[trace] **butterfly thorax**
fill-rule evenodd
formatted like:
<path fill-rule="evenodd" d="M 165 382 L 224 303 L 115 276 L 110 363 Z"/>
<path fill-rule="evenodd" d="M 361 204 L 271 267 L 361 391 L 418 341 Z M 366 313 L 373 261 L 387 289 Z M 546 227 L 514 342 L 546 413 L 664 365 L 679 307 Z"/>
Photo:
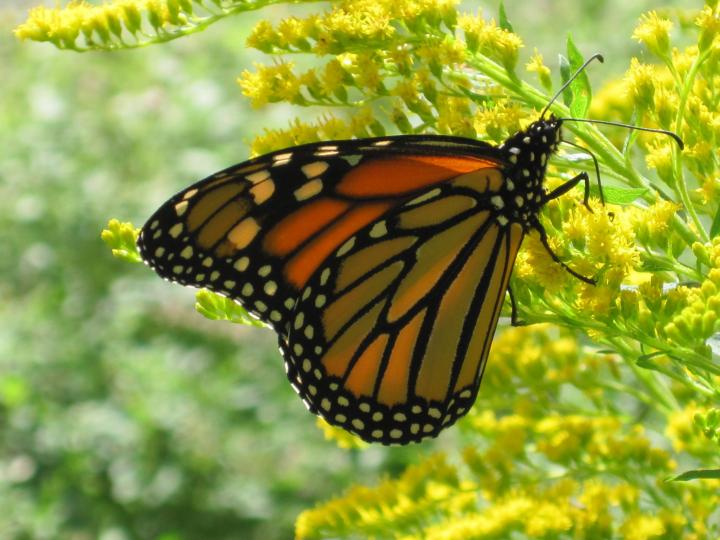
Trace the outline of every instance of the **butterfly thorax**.
<path fill-rule="evenodd" d="M 491 201 L 498 213 L 497 219 L 500 224 L 519 223 L 526 231 L 533 227 L 538 213 L 545 201 L 546 192 L 543 183 L 548 159 L 556 150 L 561 138 L 561 129 L 562 121 L 552 117 L 537 121 L 510 137 L 497 148 L 502 151 L 506 165 L 503 169 L 504 181 L 503 191 Z"/>

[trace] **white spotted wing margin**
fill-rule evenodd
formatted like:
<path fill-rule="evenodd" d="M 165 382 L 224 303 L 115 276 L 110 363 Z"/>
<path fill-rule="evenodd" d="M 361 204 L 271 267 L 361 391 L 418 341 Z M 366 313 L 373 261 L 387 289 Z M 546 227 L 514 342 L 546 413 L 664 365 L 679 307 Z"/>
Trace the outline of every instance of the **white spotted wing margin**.
<path fill-rule="evenodd" d="M 403 205 L 356 234 L 335 252 L 313 275 L 301 293 L 292 314 L 287 339 L 280 338 L 289 380 L 309 409 L 333 425 L 349 430 L 367 441 L 385 444 L 406 444 L 434 436 L 468 412 L 475 400 L 515 259 L 523 237 L 522 227 L 515 223 L 500 225 L 489 192 L 473 192 L 465 186 L 454 186 L 451 181 Z"/>
<path fill-rule="evenodd" d="M 282 266 L 294 253 L 277 258 L 263 250 L 263 241 L 273 225 L 297 211 L 313 199 L 332 194 L 334 187 L 347 173 L 364 160 L 402 155 L 481 155 L 486 158 L 499 157 L 499 151 L 486 143 L 462 138 L 431 135 L 418 135 L 312 143 L 275 152 L 244 162 L 214 174 L 175 195 L 159 208 L 142 228 L 138 240 L 138 249 L 143 260 L 163 278 L 188 286 L 208 289 L 240 303 L 252 314 L 270 325 L 279 333 L 285 335 L 288 320 L 300 291 L 285 279 Z"/>

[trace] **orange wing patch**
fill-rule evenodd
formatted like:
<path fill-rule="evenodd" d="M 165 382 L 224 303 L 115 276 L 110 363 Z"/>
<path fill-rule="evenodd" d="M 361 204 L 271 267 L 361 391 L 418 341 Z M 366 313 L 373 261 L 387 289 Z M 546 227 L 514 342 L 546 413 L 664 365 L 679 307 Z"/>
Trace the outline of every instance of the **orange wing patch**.
<path fill-rule="evenodd" d="M 494 168 L 499 165 L 496 161 L 466 157 L 420 156 L 404 156 L 392 158 L 376 159 L 360 164 L 345 175 L 336 188 L 337 193 L 351 197 L 380 197 L 397 196 L 413 192 L 458 175 L 481 169 Z"/>

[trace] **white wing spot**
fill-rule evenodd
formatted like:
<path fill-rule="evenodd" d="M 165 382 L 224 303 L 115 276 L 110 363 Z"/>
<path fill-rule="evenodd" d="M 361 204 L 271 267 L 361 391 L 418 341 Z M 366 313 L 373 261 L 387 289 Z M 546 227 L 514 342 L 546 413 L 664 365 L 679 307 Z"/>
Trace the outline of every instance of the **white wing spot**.
<path fill-rule="evenodd" d="M 236 261 L 233 266 L 236 270 L 241 271 L 243 271 L 247 269 L 249 265 L 249 259 L 247 256 L 243 256 Z"/>
<path fill-rule="evenodd" d="M 300 311 L 295 318 L 294 322 L 294 326 L 295 330 L 298 330 L 303 326 L 304 322 L 304 313 Z"/>
<path fill-rule="evenodd" d="M 191 258 L 193 254 L 193 247 L 188 245 L 181 251 L 180 256 L 185 259 L 189 259 Z"/>
<path fill-rule="evenodd" d="M 208 256 L 202 261 L 202 265 L 205 267 L 209 268 L 211 267 L 213 263 L 213 259 L 212 258 Z"/>
<path fill-rule="evenodd" d="M 325 268 L 321 274 L 320 279 L 320 285 L 323 286 L 326 284 L 330 276 L 331 271 L 329 268 Z"/>
<path fill-rule="evenodd" d="M 384 220 L 375 224 L 371 229 L 368 235 L 373 238 L 379 238 L 387 234 L 387 225 Z"/>
<path fill-rule="evenodd" d="M 247 283 L 242 287 L 241 292 L 242 296 L 250 296 L 254 293 L 254 289 L 252 285 L 253 284 Z"/>
<path fill-rule="evenodd" d="M 276 292 L 278 287 L 277 288 L 277 283 L 273 281 L 269 281 L 265 283 L 264 288 L 265 293 L 269 295 L 269 296 L 273 296 Z"/>
<path fill-rule="evenodd" d="M 178 217 L 182 216 L 186 211 L 189 205 L 188 201 L 184 200 L 175 205 L 175 210 Z"/>
<path fill-rule="evenodd" d="M 340 257 L 344 255 L 350 251 L 354 246 L 355 242 L 355 237 L 353 236 L 342 245 L 338 250 L 336 254 L 336 256 Z"/>
<path fill-rule="evenodd" d="M 232 289 L 235 287 L 236 283 L 235 281 L 231 280 L 225 280 L 223 284 L 226 289 Z"/>
<path fill-rule="evenodd" d="M 169 232 L 170 236 L 177 239 L 182 232 L 184 227 L 182 223 L 177 223 L 172 227 L 170 228 L 168 232 Z"/>

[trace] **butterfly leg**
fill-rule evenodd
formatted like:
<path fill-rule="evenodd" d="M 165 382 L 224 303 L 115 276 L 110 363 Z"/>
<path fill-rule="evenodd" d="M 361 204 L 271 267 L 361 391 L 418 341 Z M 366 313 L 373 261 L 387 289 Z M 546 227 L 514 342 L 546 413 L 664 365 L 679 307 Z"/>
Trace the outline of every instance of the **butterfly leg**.
<path fill-rule="evenodd" d="M 569 191 L 582 181 L 584 182 L 585 186 L 583 205 L 592 213 L 592 209 L 589 205 L 590 187 L 590 182 L 588 174 L 586 172 L 582 172 L 570 180 L 564 183 L 545 196 L 543 203 L 544 203 L 557 198 L 563 195 Z"/>
<path fill-rule="evenodd" d="M 591 285 L 596 285 L 596 280 L 582 275 L 572 269 L 558 257 L 550 247 L 547 234 L 543 226 L 538 221 L 533 225 L 539 233 L 541 242 L 551 257 L 553 261 L 562 266 L 570 274 L 584 282 Z M 562 188 L 565 184 L 563 184 Z"/>
<path fill-rule="evenodd" d="M 518 313 L 516 301 L 511 287 L 508 285 L 508 294 L 510 299 L 511 307 L 511 326 L 525 326 L 528 324 L 524 321 L 520 321 L 518 317 Z"/>

